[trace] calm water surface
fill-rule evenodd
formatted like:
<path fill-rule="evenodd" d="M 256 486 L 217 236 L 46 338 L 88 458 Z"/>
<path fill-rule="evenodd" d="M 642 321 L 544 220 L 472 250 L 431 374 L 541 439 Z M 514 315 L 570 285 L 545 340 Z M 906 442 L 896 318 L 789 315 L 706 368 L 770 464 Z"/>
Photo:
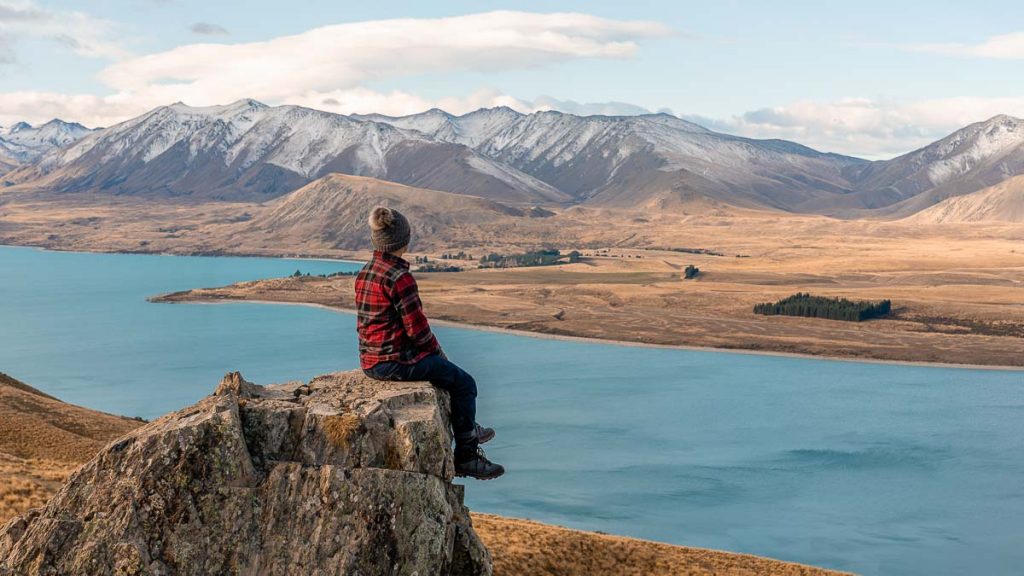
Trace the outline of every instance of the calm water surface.
<path fill-rule="evenodd" d="M 480 385 L 480 420 L 499 429 L 488 453 L 510 470 L 502 480 L 470 484 L 466 503 L 473 509 L 682 544 L 746 552 L 870 574 L 1024 574 L 1024 373 L 917 367 L 642 348 L 540 339 L 443 327 L 437 331 L 451 357 L 475 374 Z M 145 297 L 164 292 L 290 274 L 297 268 L 314 274 L 357 268 L 357 264 L 322 261 L 59 253 L 0 247 L 0 369 L 70 402 L 110 412 L 152 418 L 208 395 L 226 371 L 237 370 L 259 383 L 298 379 L 357 366 L 353 316 L 315 308 L 252 304 L 202 305 L 149 304 Z"/>

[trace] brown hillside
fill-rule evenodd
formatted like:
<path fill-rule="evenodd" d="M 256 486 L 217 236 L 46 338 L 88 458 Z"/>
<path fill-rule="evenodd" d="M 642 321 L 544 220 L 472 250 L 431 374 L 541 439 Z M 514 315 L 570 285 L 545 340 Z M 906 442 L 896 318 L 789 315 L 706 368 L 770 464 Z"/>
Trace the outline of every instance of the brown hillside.
<path fill-rule="evenodd" d="M 139 421 L 111 415 L 64 403 L 0 372 L 0 523 L 30 508 L 43 505 L 73 470 L 86 461 L 109 441 L 140 425 Z"/>
<path fill-rule="evenodd" d="M 22 459 L 43 459 L 77 464 L 86 461 L 100 448 L 112 439 L 138 426 L 140 421 L 111 415 L 65 403 L 42 393 L 6 375 L 0 375 L 0 452 Z"/>
<path fill-rule="evenodd" d="M 324 246 L 354 250 L 369 248 L 366 226 L 367 216 L 374 206 L 386 205 L 416 217 L 412 220 L 414 240 L 433 242 L 475 234 L 481 225 L 513 219 L 526 218 L 532 213 L 529 208 L 516 208 L 487 199 L 407 186 L 374 178 L 336 174 L 330 174 L 268 205 L 269 209 L 247 223 L 232 240 L 245 244 L 261 242 L 271 245 L 306 246 L 321 250 Z"/>
<path fill-rule="evenodd" d="M 485 514 L 473 514 L 474 530 L 494 553 L 494 576 L 588 576 L 602 574 L 621 576 L 700 576 L 705 575 L 814 576 L 840 573 L 799 564 L 783 562 L 750 555 L 725 553 L 712 550 L 684 547 L 655 542 L 569 529 L 526 520 L 506 518 Z"/>
<path fill-rule="evenodd" d="M 962 196 L 952 197 L 907 218 L 908 222 L 931 224 L 986 222 L 1024 223 L 1024 174 L 1004 181 L 996 185 Z"/>
<path fill-rule="evenodd" d="M 44 393 L 18 380 L 13 378 L 6 374 L 0 372 L 0 387 L 6 386 L 55 400 L 55 398 Z"/>

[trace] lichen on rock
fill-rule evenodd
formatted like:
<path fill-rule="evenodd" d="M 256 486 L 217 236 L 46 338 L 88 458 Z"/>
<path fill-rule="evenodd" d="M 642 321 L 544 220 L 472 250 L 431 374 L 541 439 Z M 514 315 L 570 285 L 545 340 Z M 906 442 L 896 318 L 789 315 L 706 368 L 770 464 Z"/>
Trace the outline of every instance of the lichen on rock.
<path fill-rule="evenodd" d="M 460 486 L 451 484 L 453 469 L 446 394 L 423 382 L 377 382 L 355 371 L 318 377 L 310 382 L 260 386 L 247 382 L 237 373 L 228 374 L 214 394 L 189 407 L 165 416 L 113 442 L 74 474 L 46 507 L 34 510 L 0 528 L 0 574 L 174 574 L 459 575 L 491 574 L 491 558 L 473 530 Z"/>

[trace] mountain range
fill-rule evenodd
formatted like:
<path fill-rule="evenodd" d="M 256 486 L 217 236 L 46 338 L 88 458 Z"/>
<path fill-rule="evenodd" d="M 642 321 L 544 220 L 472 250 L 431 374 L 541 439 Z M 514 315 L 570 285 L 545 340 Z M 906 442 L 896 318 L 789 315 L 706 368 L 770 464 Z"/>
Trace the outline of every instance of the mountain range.
<path fill-rule="evenodd" d="M 48 153 L 66 146 L 94 131 L 76 123 L 71 123 L 56 119 L 40 126 L 35 127 L 25 122 L 19 122 L 10 127 L 0 129 L 0 162 L 12 167 L 19 164 L 32 162 Z"/>
<path fill-rule="evenodd" d="M 365 116 L 361 117 L 428 134 L 437 139 L 471 146 L 483 154 L 532 175 L 571 195 L 575 201 L 618 207 L 663 207 L 705 197 L 744 207 L 765 207 L 799 212 L 802 205 L 818 197 L 845 193 L 849 185 L 841 175 L 846 168 L 863 164 L 863 160 L 819 152 L 795 143 L 777 140 L 755 140 L 718 133 L 667 114 L 614 117 L 606 116 L 577 116 L 553 111 L 521 114 L 507 108 L 495 108 L 454 116 L 437 110 L 406 117 Z"/>
<path fill-rule="evenodd" d="M 94 131 L 55 120 L 37 129 L 18 124 L 2 135 L 0 165 L 11 167 L 4 177 L 6 185 L 60 193 L 88 192 L 148 197 L 262 202 L 281 197 L 331 173 L 370 177 L 423 189 L 480 197 L 507 205 L 588 206 L 635 210 L 680 210 L 713 205 L 848 217 L 902 218 L 945 201 L 976 192 L 1024 173 L 1024 121 L 1004 115 L 972 124 L 926 147 L 889 160 L 873 161 L 821 152 L 793 142 L 744 138 L 717 132 L 667 114 L 628 116 L 580 116 L 552 111 L 522 114 L 504 106 L 455 115 L 436 109 L 400 118 L 375 114 L 348 116 L 294 106 L 267 106 L 249 99 L 223 106 L 191 107 L 178 102 L 108 128 Z"/>
<path fill-rule="evenodd" d="M 265 200 L 283 195 L 331 172 L 364 175 L 427 188 L 497 197 L 510 201 L 559 202 L 569 197 L 541 181 L 500 164 L 464 146 L 438 141 L 416 132 L 397 129 L 387 124 L 359 121 L 340 115 L 294 106 L 270 107 L 248 99 L 228 105 L 197 108 L 178 104 L 160 107 L 146 114 L 92 134 L 7 174 L 5 180 L 60 192 L 98 191 L 103 193 L 164 197 L 190 197 L 211 200 Z"/>

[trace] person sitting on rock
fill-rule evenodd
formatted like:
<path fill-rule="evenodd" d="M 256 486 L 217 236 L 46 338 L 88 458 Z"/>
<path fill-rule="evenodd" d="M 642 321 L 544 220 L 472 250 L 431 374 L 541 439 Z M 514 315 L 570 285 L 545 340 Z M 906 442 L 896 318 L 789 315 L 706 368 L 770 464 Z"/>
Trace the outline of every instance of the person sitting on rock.
<path fill-rule="evenodd" d="M 407 219 L 397 210 L 378 206 L 370 212 L 369 223 L 374 254 L 354 279 L 361 369 L 370 377 L 379 380 L 404 381 L 427 381 L 449 393 L 451 402 L 451 422 L 455 440 L 455 475 L 487 480 L 500 476 L 505 472 L 503 467 L 488 460 L 479 446 L 495 436 L 494 429 L 482 427 L 475 422 L 477 386 L 472 376 L 448 359 L 436 339 L 423 312 L 416 282 L 409 270 L 409 263 L 403 259 L 411 240 L 411 229 Z"/>

